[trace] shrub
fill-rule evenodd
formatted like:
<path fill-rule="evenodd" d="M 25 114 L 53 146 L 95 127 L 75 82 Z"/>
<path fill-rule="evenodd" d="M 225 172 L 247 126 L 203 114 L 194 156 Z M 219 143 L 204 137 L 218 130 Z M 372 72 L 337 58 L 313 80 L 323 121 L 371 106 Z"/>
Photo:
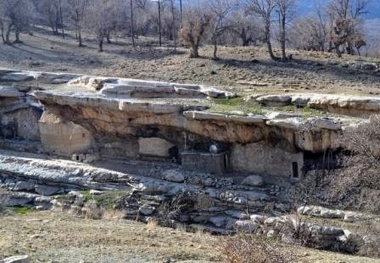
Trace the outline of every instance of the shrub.
<path fill-rule="evenodd" d="M 282 263 L 291 262 L 290 256 L 285 255 L 281 250 L 280 246 L 276 241 L 271 242 L 263 237 L 253 235 L 243 234 L 239 234 L 237 235 L 223 238 L 220 243 L 220 247 L 221 253 L 224 258 L 226 262 L 233 263 Z"/>
<path fill-rule="evenodd" d="M 0 190 L 0 216 L 6 214 L 7 211 L 6 204 L 8 197 L 7 192 L 5 190 L 1 189 Z"/>

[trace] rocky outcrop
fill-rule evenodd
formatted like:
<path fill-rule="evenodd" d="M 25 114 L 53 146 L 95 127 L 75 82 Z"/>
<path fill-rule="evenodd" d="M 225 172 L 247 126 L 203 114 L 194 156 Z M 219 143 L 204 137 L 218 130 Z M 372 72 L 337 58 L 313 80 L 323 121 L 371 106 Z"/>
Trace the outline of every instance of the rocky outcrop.
<path fill-rule="evenodd" d="M 273 114 L 261 115 L 239 112 L 223 113 L 209 111 L 205 97 L 222 98 L 231 97 L 235 95 L 211 87 L 151 81 L 66 74 L 2 71 L 0 80 L 7 84 L 0 89 L 0 104 L 3 106 L 0 111 L 0 134 L 4 138 L 40 141 L 45 152 L 71 158 L 75 160 L 91 162 L 99 158 L 140 159 L 180 162 L 182 157 L 187 158 L 186 169 L 200 170 L 201 166 L 211 172 L 220 173 L 231 171 L 275 175 L 301 177 L 304 170 L 303 152 L 309 152 L 317 154 L 342 147 L 339 140 L 347 125 L 340 117 L 303 117 L 299 114 L 280 112 Z M 252 99 L 266 106 L 296 105 L 298 107 L 306 107 L 372 112 L 376 112 L 380 107 L 376 98 L 367 98 L 312 94 L 294 94 L 274 95 L 256 96 Z M 27 87 L 23 83 L 35 81 L 42 86 L 37 88 Z M 218 149 L 215 153 L 211 151 L 213 144 Z"/>
<path fill-rule="evenodd" d="M 376 97 L 350 96 L 346 95 L 339 95 L 317 94 L 308 93 L 306 94 L 267 95 L 261 96 L 257 96 L 247 99 L 251 101 L 254 100 L 266 106 L 284 106 L 293 105 L 299 107 L 308 107 L 329 112 L 351 116 L 367 116 L 379 112 L 380 108 L 380 99 Z"/>

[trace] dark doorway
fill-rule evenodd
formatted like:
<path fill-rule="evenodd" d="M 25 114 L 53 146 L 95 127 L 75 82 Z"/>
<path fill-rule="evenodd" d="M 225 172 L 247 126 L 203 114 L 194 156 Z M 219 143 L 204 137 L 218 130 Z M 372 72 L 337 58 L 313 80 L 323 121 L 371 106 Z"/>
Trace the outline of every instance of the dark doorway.
<path fill-rule="evenodd" d="M 299 178 L 298 163 L 296 162 L 292 162 L 292 178 Z"/>

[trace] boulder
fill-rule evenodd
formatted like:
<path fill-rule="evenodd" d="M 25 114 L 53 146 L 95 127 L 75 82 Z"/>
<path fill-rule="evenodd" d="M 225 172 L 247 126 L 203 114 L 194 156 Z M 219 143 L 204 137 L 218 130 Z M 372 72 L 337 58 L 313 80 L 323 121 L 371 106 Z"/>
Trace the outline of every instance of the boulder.
<path fill-rule="evenodd" d="M 144 205 L 139 208 L 139 213 L 145 216 L 147 216 L 152 215 L 155 211 L 157 209 L 153 206 L 148 205 Z"/>
<path fill-rule="evenodd" d="M 291 96 L 287 95 L 265 95 L 267 96 L 262 96 L 258 98 L 257 97 L 257 101 L 265 106 L 274 107 L 281 106 L 285 106 L 290 105 L 292 99 Z"/>
<path fill-rule="evenodd" d="M 306 107 L 308 103 L 310 100 L 310 96 L 305 95 L 301 94 L 299 95 L 293 95 L 291 100 L 291 104 L 292 104 L 298 107 Z"/>
<path fill-rule="evenodd" d="M 35 183 L 24 181 L 20 181 L 16 183 L 13 189 L 13 191 L 27 191 L 34 190 L 35 186 Z"/>
<path fill-rule="evenodd" d="M 227 210 L 223 212 L 225 213 L 225 214 L 233 218 L 240 219 L 240 220 L 245 219 L 249 219 L 249 215 L 247 213 L 235 210 Z"/>
<path fill-rule="evenodd" d="M 366 70 L 373 70 L 377 69 L 377 65 L 373 63 L 365 63 L 361 65 L 361 69 Z"/>
<path fill-rule="evenodd" d="M 335 130 L 339 130 L 341 129 L 341 125 L 335 120 L 331 118 L 313 118 L 308 120 L 311 125 L 320 129 Z"/>
<path fill-rule="evenodd" d="M 212 98 L 225 98 L 226 96 L 225 92 L 214 88 L 211 88 L 207 90 L 202 91 L 209 97 Z"/>
<path fill-rule="evenodd" d="M 25 95 L 24 93 L 20 92 L 15 88 L 7 86 L 0 86 L 0 97 L 13 98 L 17 97 L 21 97 Z"/>
<path fill-rule="evenodd" d="M 162 175 L 165 180 L 172 182 L 179 183 L 183 183 L 185 179 L 183 173 L 177 170 L 166 170 L 168 171 L 164 171 Z"/>
<path fill-rule="evenodd" d="M 198 90 L 191 89 L 181 88 L 174 87 L 174 89 L 175 93 L 181 96 L 188 97 L 205 97 L 205 94 Z"/>
<path fill-rule="evenodd" d="M 250 220 L 238 220 L 237 222 L 236 220 L 234 227 L 237 231 L 241 231 L 249 233 L 253 233 L 257 231 L 257 230 L 260 226 L 260 224 L 256 222 L 254 222 Z"/>
<path fill-rule="evenodd" d="M 78 78 L 73 79 L 68 82 L 69 85 L 82 86 L 92 90 L 96 90 L 98 91 L 102 89 L 105 85 L 107 83 L 116 83 L 117 80 L 115 79 L 110 78 L 106 78 L 87 76 L 83 76 Z"/>
<path fill-rule="evenodd" d="M 319 206 L 302 206 L 297 209 L 297 210 L 299 214 L 312 216 L 326 218 L 331 218 L 329 219 L 338 218 L 343 219 L 345 214 L 344 213 L 344 212 L 340 210 L 336 210 L 324 208 Z"/>
<path fill-rule="evenodd" d="M 35 188 L 35 192 L 37 192 L 39 194 L 47 196 L 53 195 L 58 193 L 62 191 L 61 190 L 59 187 L 48 186 L 44 185 L 36 185 Z"/>
<path fill-rule="evenodd" d="M 291 118 L 302 117 L 302 114 L 298 113 L 288 112 L 271 112 L 271 113 L 267 115 L 268 119 L 282 119 Z"/>
<path fill-rule="evenodd" d="M 217 227 L 224 227 L 227 221 L 227 217 L 223 216 L 213 216 L 215 217 L 210 217 L 209 220 L 211 223 Z"/>
<path fill-rule="evenodd" d="M 372 216 L 359 213 L 353 212 L 344 212 L 344 216 L 343 221 L 348 222 L 354 223 L 355 222 L 367 220 L 371 218 L 371 217 Z"/>
<path fill-rule="evenodd" d="M 0 260 L 0 263 L 30 263 L 31 261 L 29 256 L 27 255 L 23 255 L 19 256 L 14 256 L 6 258 L 2 260 Z"/>
<path fill-rule="evenodd" d="M 300 118 L 295 117 L 295 118 L 277 119 L 270 120 L 265 123 L 270 126 L 274 126 L 289 129 L 296 130 L 300 130 L 304 125 L 304 123 L 301 118 Z"/>
<path fill-rule="evenodd" d="M 30 81 L 34 79 L 34 76 L 27 73 L 21 72 L 16 72 L 12 73 L 9 73 L 1 77 L 0 76 L 0 81 L 13 82 L 15 82 Z"/>
<path fill-rule="evenodd" d="M 262 186 L 264 185 L 264 181 L 262 177 L 258 175 L 250 175 L 243 180 L 241 184 L 243 185 L 252 186 Z"/>
<path fill-rule="evenodd" d="M 267 217 L 262 215 L 252 214 L 250 217 L 251 220 L 258 223 L 263 224 L 264 224 L 267 218 Z M 267 223 L 269 223 L 268 221 Z"/>
<path fill-rule="evenodd" d="M 29 193 L 17 192 L 9 192 L 8 196 L 6 200 L 6 206 L 24 206 L 24 205 L 33 203 L 36 197 L 38 197 L 38 195 Z"/>

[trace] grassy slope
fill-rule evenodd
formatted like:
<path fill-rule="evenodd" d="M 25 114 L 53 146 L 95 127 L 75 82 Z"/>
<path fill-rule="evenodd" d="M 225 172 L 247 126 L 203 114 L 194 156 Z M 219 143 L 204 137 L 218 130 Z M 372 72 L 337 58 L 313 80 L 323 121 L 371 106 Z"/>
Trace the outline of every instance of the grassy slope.
<path fill-rule="evenodd" d="M 182 230 L 176 230 L 158 227 L 154 224 L 146 225 L 138 222 L 122 220 L 119 213 L 108 213 L 108 218 L 100 220 L 86 220 L 58 212 L 31 212 L 26 214 L 16 214 L 12 216 L 0 217 L 0 255 L 4 257 L 20 254 L 27 254 L 31 256 L 33 262 L 48 262 L 52 260 L 56 262 L 78 262 L 82 260 L 86 262 L 162 262 L 168 258 L 178 261 L 193 262 L 197 261 L 204 262 L 210 261 L 215 263 L 223 259 L 218 248 L 222 237 L 212 236 L 202 232 L 192 233 L 187 233 Z M 331 263 L 336 262 L 355 263 L 359 262 L 366 263 L 380 262 L 374 259 L 363 258 L 297 247 L 290 247 L 284 246 L 284 250 L 292 250 L 297 259 L 293 262 L 318 262 Z"/>

